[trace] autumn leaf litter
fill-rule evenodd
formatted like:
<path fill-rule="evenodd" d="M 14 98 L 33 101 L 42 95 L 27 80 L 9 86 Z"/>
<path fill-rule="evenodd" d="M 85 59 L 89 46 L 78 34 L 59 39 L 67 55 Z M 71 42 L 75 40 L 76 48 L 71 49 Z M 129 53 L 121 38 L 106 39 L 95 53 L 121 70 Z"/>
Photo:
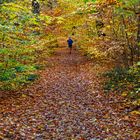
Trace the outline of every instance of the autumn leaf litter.
<path fill-rule="evenodd" d="M 40 71 L 41 78 L 34 84 L 26 89 L 22 90 L 22 96 L 15 98 L 13 97 L 9 99 L 1 99 L 0 108 L 0 139 L 5 140 L 32 140 L 30 139 L 39 140 L 105 140 L 136 140 L 140 139 L 139 119 L 134 117 L 128 116 L 124 111 L 120 109 L 120 104 L 115 103 L 122 99 L 115 95 L 117 94 L 106 95 L 103 91 L 101 87 L 100 79 L 96 72 L 94 68 L 94 63 L 88 60 L 75 51 L 70 55 L 66 49 L 62 49 L 57 51 L 56 55 L 46 60 L 53 65 L 48 67 L 44 71 Z"/>

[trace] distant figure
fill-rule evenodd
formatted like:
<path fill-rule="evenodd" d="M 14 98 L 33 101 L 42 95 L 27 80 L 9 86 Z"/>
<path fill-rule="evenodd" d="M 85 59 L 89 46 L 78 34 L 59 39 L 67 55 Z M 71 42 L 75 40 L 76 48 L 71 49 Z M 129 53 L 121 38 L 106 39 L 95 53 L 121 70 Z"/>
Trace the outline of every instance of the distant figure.
<path fill-rule="evenodd" d="M 32 2 L 33 12 L 35 14 L 39 14 L 40 12 L 40 5 L 38 1 L 37 0 L 33 0 Z"/>
<path fill-rule="evenodd" d="M 71 55 L 73 41 L 69 36 L 69 39 L 67 40 L 68 46 L 70 50 L 70 53 Z"/>

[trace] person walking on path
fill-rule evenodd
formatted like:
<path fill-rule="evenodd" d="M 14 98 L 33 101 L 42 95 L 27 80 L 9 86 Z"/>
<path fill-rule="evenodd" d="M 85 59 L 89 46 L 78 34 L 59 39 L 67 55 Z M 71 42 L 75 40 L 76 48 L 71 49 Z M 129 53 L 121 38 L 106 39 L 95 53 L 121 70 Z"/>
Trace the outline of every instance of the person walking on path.
<path fill-rule="evenodd" d="M 67 40 L 68 46 L 70 50 L 70 53 L 71 55 L 73 41 L 69 36 L 69 39 Z"/>
<path fill-rule="evenodd" d="M 39 14 L 40 12 L 40 5 L 38 1 L 37 0 L 33 0 L 32 2 L 33 12 L 35 14 Z"/>

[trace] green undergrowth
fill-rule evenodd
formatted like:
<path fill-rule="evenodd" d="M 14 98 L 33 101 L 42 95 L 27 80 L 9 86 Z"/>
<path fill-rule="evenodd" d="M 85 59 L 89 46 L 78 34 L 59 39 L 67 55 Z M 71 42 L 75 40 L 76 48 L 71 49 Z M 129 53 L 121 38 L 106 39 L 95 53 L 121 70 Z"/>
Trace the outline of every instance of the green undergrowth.
<path fill-rule="evenodd" d="M 49 57 L 54 54 L 54 50 L 53 48 L 49 48 L 44 50 L 44 49 L 39 51 L 35 49 L 32 53 L 21 55 L 23 54 L 18 54 L 18 58 L 13 58 L 9 57 L 3 61 L 0 62 L 0 89 L 3 90 L 16 90 L 23 87 L 24 86 L 33 82 L 39 78 L 39 75 L 37 74 L 39 70 L 43 70 L 44 68 L 48 66 L 48 61 L 45 59 Z"/>
<path fill-rule="evenodd" d="M 36 15 L 32 13 L 29 1 L 25 1 L 21 2 L 17 1 L 11 1 L 7 3 L 7 1 L 3 1 L 3 2 L 0 6 L 0 41 L 0 90 L 17 90 L 21 88 L 25 85 L 32 83 L 34 81 L 39 78 L 38 74 L 37 74 L 39 69 L 40 70 L 47 66 L 47 62 L 46 58 L 50 57 L 54 52 L 54 47 L 57 47 L 57 42 L 54 36 L 50 33 L 46 33 L 45 30 L 46 26 L 48 26 L 51 22 L 51 18 L 50 16 L 42 15 Z"/>
<path fill-rule="evenodd" d="M 112 70 L 105 73 L 104 74 L 104 75 L 107 79 L 104 86 L 104 90 L 107 92 L 112 91 L 119 91 L 116 93 L 120 93 L 123 96 L 131 101 L 133 105 L 140 106 L 140 62 L 139 62 L 133 66 L 129 68 L 121 68 L 119 67 L 115 68 Z"/>

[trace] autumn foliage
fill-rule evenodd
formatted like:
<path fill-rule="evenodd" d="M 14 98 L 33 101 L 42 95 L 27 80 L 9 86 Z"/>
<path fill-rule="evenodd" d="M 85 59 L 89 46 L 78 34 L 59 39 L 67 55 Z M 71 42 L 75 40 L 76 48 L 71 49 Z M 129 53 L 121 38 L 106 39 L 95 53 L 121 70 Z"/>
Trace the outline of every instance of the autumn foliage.
<path fill-rule="evenodd" d="M 5 140 L 20 140 L 24 139 L 45 140 L 56 139 L 65 140 L 102 140 L 140 140 L 139 124 L 140 106 L 140 0 L 37 0 L 40 8 L 36 10 L 31 1 L 27 0 L 0 0 L 0 139 Z M 69 36 L 73 41 L 72 52 L 70 55 L 67 42 Z"/>

